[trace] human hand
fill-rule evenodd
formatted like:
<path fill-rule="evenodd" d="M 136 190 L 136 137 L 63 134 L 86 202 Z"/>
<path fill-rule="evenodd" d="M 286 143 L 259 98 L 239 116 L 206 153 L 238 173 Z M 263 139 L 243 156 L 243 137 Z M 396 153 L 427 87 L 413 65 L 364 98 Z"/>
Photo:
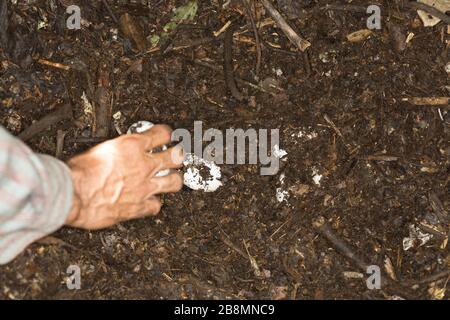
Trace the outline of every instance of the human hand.
<path fill-rule="evenodd" d="M 179 191 L 184 183 L 180 173 L 174 172 L 162 177 L 155 177 L 155 174 L 161 170 L 182 167 L 183 155 L 181 148 L 175 147 L 162 152 L 154 153 L 149 153 L 152 149 L 169 143 L 171 139 L 171 129 L 164 125 L 155 125 L 149 130 L 141 134 L 124 135 L 112 140 L 107 141 L 73 158 L 68 162 L 72 175 L 74 190 L 74 203 L 65 225 L 85 229 L 97 229 L 109 227 L 119 222 L 151 215 L 155 215 L 160 211 L 161 203 L 155 195 L 163 193 Z"/>

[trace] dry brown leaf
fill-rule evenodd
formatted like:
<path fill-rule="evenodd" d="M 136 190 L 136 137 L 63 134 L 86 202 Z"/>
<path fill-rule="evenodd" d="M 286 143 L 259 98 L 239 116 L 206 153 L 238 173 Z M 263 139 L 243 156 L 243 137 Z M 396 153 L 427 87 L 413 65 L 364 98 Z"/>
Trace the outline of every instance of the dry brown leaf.
<path fill-rule="evenodd" d="M 121 32 L 129 39 L 132 40 L 136 47 L 140 50 L 145 50 L 147 47 L 147 43 L 144 36 L 143 31 L 141 27 L 137 21 L 133 17 L 127 13 L 124 13 L 120 18 L 119 24 Z"/>
<path fill-rule="evenodd" d="M 450 10 L 450 0 L 419 0 L 417 1 L 434 7 L 440 11 L 444 13 Z M 431 27 L 436 25 L 441 21 L 440 19 L 433 16 L 422 10 L 418 10 L 418 14 L 422 20 L 424 24 L 425 27 Z"/>
<path fill-rule="evenodd" d="M 369 38 L 373 33 L 371 30 L 367 29 L 363 29 L 349 34 L 347 35 L 347 39 L 349 42 L 356 43 L 361 42 Z"/>

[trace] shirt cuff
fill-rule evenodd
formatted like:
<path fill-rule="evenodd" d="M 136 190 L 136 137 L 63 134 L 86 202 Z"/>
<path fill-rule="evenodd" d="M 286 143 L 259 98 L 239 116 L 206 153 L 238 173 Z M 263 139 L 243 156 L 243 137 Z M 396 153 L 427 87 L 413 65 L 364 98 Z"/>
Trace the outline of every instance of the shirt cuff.
<path fill-rule="evenodd" d="M 41 217 L 31 224 L 26 228 L 2 237 L 2 242 L 11 244 L 3 249 L 0 256 L 0 265 L 10 262 L 28 246 L 32 243 L 54 232 L 63 226 L 70 212 L 73 201 L 73 185 L 70 170 L 66 164 L 53 157 L 45 155 L 31 155 L 31 161 L 39 173 L 40 178 L 42 182 L 42 204 L 40 212 Z"/>

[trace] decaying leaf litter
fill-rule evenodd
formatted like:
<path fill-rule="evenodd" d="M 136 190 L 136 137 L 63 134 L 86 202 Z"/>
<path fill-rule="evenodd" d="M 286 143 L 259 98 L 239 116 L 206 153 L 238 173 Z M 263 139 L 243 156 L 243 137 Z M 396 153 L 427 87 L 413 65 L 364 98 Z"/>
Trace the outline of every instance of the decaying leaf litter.
<path fill-rule="evenodd" d="M 6 298 L 234 298 L 319 299 L 342 298 L 392 299 L 397 298 L 447 299 L 450 261 L 448 245 L 449 221 L 449 185 L 448 42 L 446 17 L 432 27 L 417 11 L 419 3 L 403 1 L 379 1 L 383 18 L 381 30 L 367 30 L 367 2 L 295 1 L 70 1 L 82 8 L 82 30 L 67 30 L 65 26 L 67 1 L 26 0 L 2 2 L 0 12 L 1 72 L 0 89 L 0 123 L 26 140 L 34 150 L 67 158 L 104 140 L 125 132 L 129 125 L 139 120 L 170 124 L 175 128 L 192 128 L 194 120 L 200 120 L 209 128 L 280 128 L 282 149 L 287 150 L 277 176 L 260 176 L 258 165 L 221 165 L 223 186 L 212 194 L 184 189 L 181 193 L 164 197 L 165 208 L 157 218 L 126 223 L 108 230 L 93 232 L 64 229 L 47 239 L 33 245 L 9 265 L 0 267 L 0 296 Z M 82 290 L 69 291 L 65 286 L 66 268 L 75 263 L 82 268 Z M 380 265 L 384 278 L 382 290 L 367 289 L 365 266 Z M 277 12 L 302 41 L 289 37 L 267 5 Z M 299 43 L 310 44 L 302 53 Z M 283 191 L 282 202 L 276 195 Z"/>

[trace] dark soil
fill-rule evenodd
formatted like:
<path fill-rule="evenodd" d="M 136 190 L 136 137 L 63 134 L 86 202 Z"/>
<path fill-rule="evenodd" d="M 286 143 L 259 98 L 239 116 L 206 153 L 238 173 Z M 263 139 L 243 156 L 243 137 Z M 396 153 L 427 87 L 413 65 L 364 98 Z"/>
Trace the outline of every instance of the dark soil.
<path fill-rule="evenodd" d="M 400 1 L 378 0 L 382 10 L 382 28 L 364 41 L 352 43 L 345 38 L 348 34 L 366 28 L 366 0 L 350 1 L 364 11 L 324 10 L 327 0 L 306 0 L 290 5 L 288 1 L 272 1 L 290 20 L 290 24 L 312 43 L 306 55 L 299 53 L 279 29 L 271 25 L 258 29 L 263 48 L 260 75 L 255 75 L 256 55 L 253 30 L 246 9 L 236 1 L 223 10 L 220 1 L 199 1 L 199 11 L 194 21 L 180 25 L 159 51 L 145 53 L 121 33 L 114 40 L 114 33 L 119 27 L 100 1 L 69 1 L 19 0 L 16 5 L 8 1 L 8 32 L 1 35 L 0 123 L 16 135 L 39 119 L 67 103 L 73 106 L 74 120 L 63 120 L 27 141 L 34 151 L 55 155 L 58 129 L 66 134 L 61 158 L 65 160 L 105 139 L 93 136 L 91 114 L 84 114 L 81 96 L 84 91 L 89 101 L 97 102 L 99 73 L 110 76 L 106 94 L 113 98 L 112 114 L 121 111 L 121 117 L 114 126 L 112 117 L 108 137 L 112 138 L 138 120 L 166 123 L 175 128 L 193 128 L 194 120 L 202 120 L 204 128 L 280 128 L 281 148 L 289 152 L 276 176 L 260 176 L 260 165 L 222 165 L 224 186 L 212 194 L 186 189 L 177 194 L 164 196 L 162 213 L 155 218 L 129 222 L 107 230 L 92 232 L 64 228 L 42 243 L 33 244 L 11 263 L 0 268 L 0 298 L 183 299 L 237 298 L 242 299 L 327 299 L 344 298 L 382 299 L 395 297 L 427 299 L 439 297 L 439 290 L 447 287 L 450 263 L 448 236 L 450 134 L 448 107 L 412 106 L 402 98 L 448 96 L 446 27 L 443 23 L 431 28 L 424 28 L 415 11 L 399 6 Z M 172 9 L 186 3 L 180 0 L 111 1 L 109 5 L 118 19 L 126 12 L 141 25 L 144 38 L 160 31 L 170 19 Z M 228 91 L 223 71 L 223 34 L 216 39 L 197 42 L 212 37 L 230 19 L 237 25 L 233 49 L 235 78 L 255 83 L 275 83 L 280 88 L 271 93 L 236 82 L 244 100 L 239 102 Z M 349 244 L 352 250 L 369 264 L 379 265 L 387 282 L 378 290 L 369 290 L 366 285 L 367 273 L 346 257 L 312 225 L 319 216 L 325 218 L 336 237 Z M 424 245 L 404 251 L 402 243 L 411 224 L 418 225 L 425 219 L 432 222 L 434 237 Z M 81 30 L 66 30 L 65 6 L 79 4 L 83 20 Z M 65 283 L 68 265 L 78 264 L 82 271 L 82 289 L 68 290 Z M 286 201 L 279 203 L 275 196 L 278 186 L 290 193 Z M 67 70 L 38 63 L 38 59 L 61 63 Z M 255 21 L 262 21 L 268 17 L 258 6 Z M 348 271 L 360 272 L 364 278 L 350 278 Z M 315 173 L 323 175 L 319 186 L 312 180 Z M 415 35 L 408 45 L 404 45 L 406 35 L 411 32 Z M 286 175 L 284 184 L 279 183 L 280 172 Z M 38 21 L 47 21 L 43 28 L 37 29 Z"/>

